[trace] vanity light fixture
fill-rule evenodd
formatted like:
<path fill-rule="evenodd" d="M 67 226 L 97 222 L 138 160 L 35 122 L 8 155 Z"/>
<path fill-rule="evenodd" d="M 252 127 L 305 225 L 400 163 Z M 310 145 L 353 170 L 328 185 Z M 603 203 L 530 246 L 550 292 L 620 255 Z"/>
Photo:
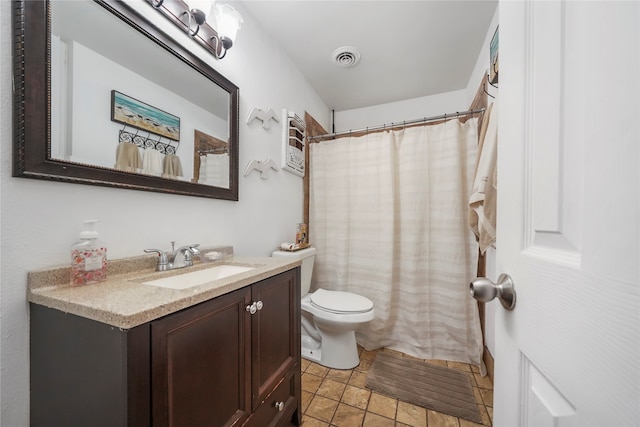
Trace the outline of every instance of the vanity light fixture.
<path fill-rule="evenodd" d="M 224 48 L 224 52 L 220 58 L 223 57 L 227 50 L 231 48 L 235 39 L 237 32 L 240 28 L 243 22 L 242 15 L 229 4 L 217 4 L 213 3 L 211 7 L 213 17 L 215 21 L 215 25 L 218 30 L 218 37 Z"/>
<path fill-rule="evenodd" d="M 214 55 L 218 59 L 222 59 L 233 45 L 237 33 L 243 22 L 242 15 L 229 4 L 219 4 L 214 0 L 146 0 L 154 7 L 178 26 L 186 30 L 188 34 Z"/>
<path fill-rule="evenodd" d="M 200 29 L 200 26 L 206 22 L 207 14 L 212 6 L 212 2 L 207 0 L 189 0 L 187 3 L 185 0 L 185 4 L 187 4 L 188 9 L 182 14 L 187 16 L 188 20 L 187 31 L 192 37 L 197 35 Z M 195 30 L 192 30 L 192 20 L 196 24 Z"/>

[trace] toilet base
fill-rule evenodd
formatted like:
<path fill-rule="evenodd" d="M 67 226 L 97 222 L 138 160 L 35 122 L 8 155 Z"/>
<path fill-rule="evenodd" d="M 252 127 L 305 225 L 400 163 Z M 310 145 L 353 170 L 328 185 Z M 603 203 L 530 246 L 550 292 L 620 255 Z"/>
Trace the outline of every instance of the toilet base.
<path fill-rule="evenodd" d="M 358 366 L 360 362 L 357 350 L 357 345 L 354 331 L 341 332 L 343 333 L 329 335 L 323 334 L 322 340 L 319 344 L 308 336 L 303 335 L 301 342 L 301 356 L 306 359 L 317 363 L 323 366 L 334 369 L 352 369 Z"/>
<path fill-rule="evenodd" d="M 319 349 L 315 349 L 305 348 L 303 347 L 301 352 L 301 356 L 306 359 L 316 363 L 321 364 L 321 357 L 322 351 Z"/>
<path fill-rule="evenodd" d="M 302 317 L 302 338 L 301 342 L 302 356 L 326 367 L 334 369 L 353 369 L 360 363 L 355 335 L 355 330 L 374 319 L 374 311 L 347 313 L 335 313 L 317 308 L 311 301 L 311 296 L 307 295 L 301 299 Z"/>

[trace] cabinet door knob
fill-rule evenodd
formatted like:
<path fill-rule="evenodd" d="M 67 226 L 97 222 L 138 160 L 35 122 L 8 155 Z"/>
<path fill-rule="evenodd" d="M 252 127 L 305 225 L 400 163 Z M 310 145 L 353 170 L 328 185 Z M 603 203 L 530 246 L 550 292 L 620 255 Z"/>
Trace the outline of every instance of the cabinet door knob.
<path fill-rule="evenodd" d="M 253 304 L 249 305 L 246 306 L 246 311 L 253 315 L 254 314 L 257 312 L 257 309 L 255 301 Z"/>
<path fill-rule="evenodd" d="M 275 406 L 279 412 L 283 410 L 284 408 L 284 402 L 280 401 L 281 402 L 277 402 L 276 401 Z"/>
<path fill-rule="evenodd" d="M 258 301 L 254 304 L 256 304 L 257 310 L 261 310 L 263 307 L 263 303 L 262 301 Z"/>

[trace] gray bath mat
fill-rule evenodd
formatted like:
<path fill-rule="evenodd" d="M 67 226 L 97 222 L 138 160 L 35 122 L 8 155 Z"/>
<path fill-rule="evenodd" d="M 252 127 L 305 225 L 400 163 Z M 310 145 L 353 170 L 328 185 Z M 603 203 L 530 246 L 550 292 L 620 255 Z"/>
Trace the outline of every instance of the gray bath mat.
<path fill-rule="evenodd" d="M 478 409 L 469 378 L 465 373 L 448 368 L 429 364 L 425 362 L 418 361 L 390 352 L 379 352 L 376 357 L 367 375 L 366 386 L 372 390 L 385 395 L 419 406 L 481 424 L 482 420 Z"/>

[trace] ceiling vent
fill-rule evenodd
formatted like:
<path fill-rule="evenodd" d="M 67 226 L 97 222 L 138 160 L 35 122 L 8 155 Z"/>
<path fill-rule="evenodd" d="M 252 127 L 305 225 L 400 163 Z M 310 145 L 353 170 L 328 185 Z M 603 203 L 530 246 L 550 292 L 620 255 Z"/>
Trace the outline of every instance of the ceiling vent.
<path fill-rule="evenodd" d="M 352 67 L 356 65 L 360 60 L 360 54 L 355 47 L 351 46 L 344 46 L 335 50 L 332 54 L 332 59 L 335 64 L 341 67 L 346 68 Z"/>

